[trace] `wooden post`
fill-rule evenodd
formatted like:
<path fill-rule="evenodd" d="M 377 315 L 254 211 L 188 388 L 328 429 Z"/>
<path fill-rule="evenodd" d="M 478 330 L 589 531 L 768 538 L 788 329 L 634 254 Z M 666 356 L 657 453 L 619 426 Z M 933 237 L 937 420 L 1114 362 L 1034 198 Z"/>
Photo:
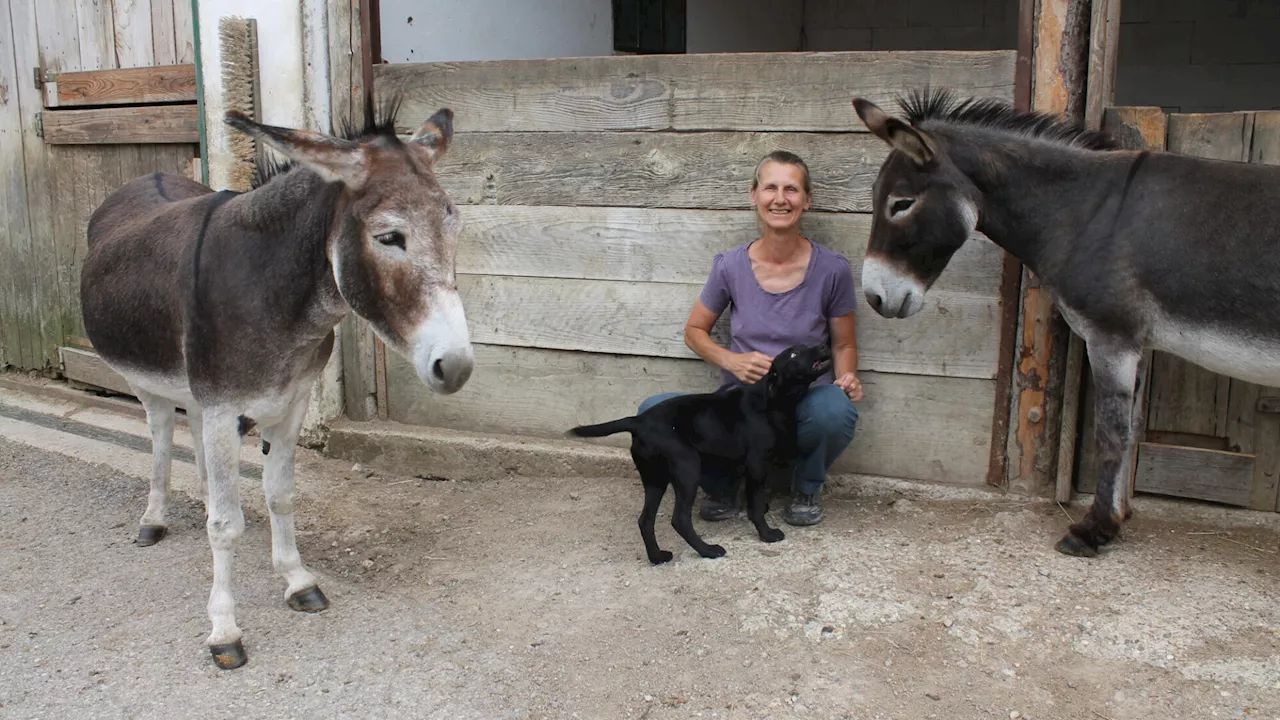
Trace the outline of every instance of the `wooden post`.
<path fill-rule="evenodd" d="M 1120 19 L 1120 0 L 1093 0 L 1085 98 L 1084 120 L 1087 127 L 1094 130 L 1102 128 L 1104 110 L 1114 102 L 1115 75 L 1117 62 Z M 1067 502 L 1072 498 L 1080 425 L 1079 410 L 1082 399 L 1085 345 L 1080 337 L 1068 329 L 1068 344 L 1065 364 L 1055 483 L 1055 497 L 1058 502 Z"/>
<path fill-rule="evenodd" d="M 1063 373 L 1065 365 L 1066 325 L 1054 310 L 1052 300 L 1033 273 L 1024 268 L 1010 410 L 1009 465 L 1006 472 L 1008 490 L 1037 496 L 1052 486 L 1056 475 Z M 1051 113 L 1063 113 L 1083 120 L 1088 66 L 1089 30 L 1092 7 L 1090 0 L 1039 0 L 1034 26 L 1035 50 L 1033 61 L 1031 109 Z"/>

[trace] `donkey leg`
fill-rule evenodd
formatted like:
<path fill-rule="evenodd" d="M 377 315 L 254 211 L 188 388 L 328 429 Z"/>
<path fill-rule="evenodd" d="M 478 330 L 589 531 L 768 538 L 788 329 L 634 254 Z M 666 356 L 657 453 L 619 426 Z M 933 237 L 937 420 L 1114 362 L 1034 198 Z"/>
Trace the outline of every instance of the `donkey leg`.
<path fill-rule="evenodd" d="M 187 417 L 191 436 L 197 476 L 197 486 L 196 491 L 199 498 L 204 505 L 206 518 L 208 517 L 209 498 L 208 493 L 208 483 L 206 467 L 206 460 L 204 454 L 202 410 L 197 407 L 187 408 Z"/>
<path fill-rule="evenodd" d="M 318 586 L 315 576 L 303 566 L 296 542 L 294 510 L 295 494 L 294 467 L 297 442 L 308 404 L 308 393 L 300 393 L 290 406 L 283 420 L 272 426 L 262 428 L 262 438 L 271 447 L 264 460 L 263 486 L 270 517 L 272 533 L 272 557 L 274 570 L 287 581 L 286 598 L 291 609 L 302 612 L 318 612 L 329 608 L 328 600 Z"/>
<path fill-rule="evenodd" d="M 1124 343 L 1093 339 L 1087 343 L 1096 392 L 1095 424 L 1098 453 L 1098 483 L 1093 503 L 1085 517 L 1081 521 L 1070 526 L 1068 533 L 1057 543 L 1056 549 L 1065 554 L 1086 557 L 1096 556 L 1099 547 L 1115 538 L 1128 514 L 1128 465 L 1133 439 L 1134 401 L 1141 355 L 1140 349 Z"/>
<path fill-rule="evenodd" d="M 223 669 L 237 668 L 248 662 L 241 639 L 242 634 L 235 621 L 235 601 L 232 589 L 233 567 L 235 545 L 244 531 L 245 523 L 239 492 L 240 436 L 238 430 L 238 411 L 226 408 L 209 408 L 204 414 L 202 432 L 208 478 L 208 516 L 206 525 L 213 558 L 213 582 L 207 608 L 212 627 L 207 643 L 216 664 Z"/>
<path fill-rule="evenodd" d="M 153 470 L 147 507 L 141 518 L 139 530 L 135 543 L 139 546 L 150 546 L 159 542 L 168 533 L 165 515 L 170 487 L 172 446 L 175 417 L 175 405 L 169 400 L 135 389 L 135 393 L 145 409 L 152 442 Z"/>

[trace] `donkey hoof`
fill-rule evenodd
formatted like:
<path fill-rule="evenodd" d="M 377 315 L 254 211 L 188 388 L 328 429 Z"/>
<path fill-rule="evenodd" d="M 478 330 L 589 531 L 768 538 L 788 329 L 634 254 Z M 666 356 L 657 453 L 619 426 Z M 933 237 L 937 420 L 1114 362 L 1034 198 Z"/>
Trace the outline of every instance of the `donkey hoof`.
<path fill-rule="evenodd" d="M 301 612 L 319 612 L 329 608 L 329 602 L 323 593 L 317 586 L 301 590 L 288 597 L 288 604 L 293 610 Z"/>
<path fill-rule="evenodd" d="M 145 525 L 140 527 L 135 543 L 138 546 L 145 547 L 155 545 L 165 537 L 168 529 L 164 526 L 149 526 Z"/>
<path fill-rule="evenodd" d="M 1091 558 L 1097 555 L 1097 549 L 1075 535 L 1068 532 L 1056 545 L 1055 549 L 1062 554 L 1079 557 Z"/>
<path fill-rule="evenodd" d="M 215 663 L 220 669 L 228 670 L 239 668 L 247 662 L 247 656 L 241 641 L 237 639 L 234 643 L 209 646 Z"/>

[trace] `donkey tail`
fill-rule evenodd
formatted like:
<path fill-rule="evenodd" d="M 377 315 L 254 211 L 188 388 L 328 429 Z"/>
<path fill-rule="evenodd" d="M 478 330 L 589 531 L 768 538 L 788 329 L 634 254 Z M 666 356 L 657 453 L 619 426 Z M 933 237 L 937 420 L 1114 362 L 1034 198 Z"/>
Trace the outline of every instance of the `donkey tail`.
<path fill-rule="evenodd" d="M 579 437 L 602 437 L 622 432 L 629 432 L 638 427 L 635 415 L 600 424 L 573 427 L 568 433 Z"/>

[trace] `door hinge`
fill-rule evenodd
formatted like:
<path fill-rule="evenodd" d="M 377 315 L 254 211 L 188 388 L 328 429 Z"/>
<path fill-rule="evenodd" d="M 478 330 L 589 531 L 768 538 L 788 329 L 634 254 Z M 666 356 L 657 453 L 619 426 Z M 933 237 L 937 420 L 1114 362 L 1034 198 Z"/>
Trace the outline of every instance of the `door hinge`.
<path fill-rule="evenodd" d="M 44 137 L 44 133 L 42 112 L 36 112 L 34 115 L 34 128 L 36 136 L 42 138 Z"/>
<path fill-rule="evenodd" d="M 35 88 L 39 90 L 43 88 L 44 76 L 41 68 L 36 66 L 33 70 Z"/>

